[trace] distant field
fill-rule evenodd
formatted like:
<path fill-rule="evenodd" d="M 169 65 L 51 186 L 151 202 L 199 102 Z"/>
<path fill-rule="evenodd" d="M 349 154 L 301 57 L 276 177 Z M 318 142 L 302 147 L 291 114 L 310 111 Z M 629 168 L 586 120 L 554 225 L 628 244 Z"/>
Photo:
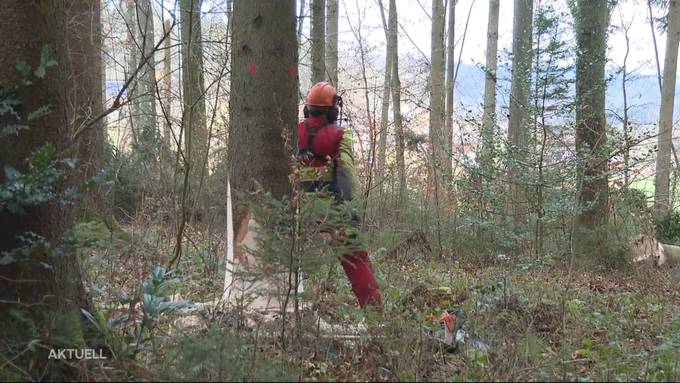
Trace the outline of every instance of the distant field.
<path fill-rule="evenodd" d="M 631 183 L 630 187 L 636 189 L 640 190 L 644 192 L 648 199 L 648 204 L 651 205 L 653 204 L 654 190 L 654 178 L 650 176 L 644 179 L 640 179 L 635 181 Z M 680 185 L 676 182 L 676 191 L 674 199 L 674 207 L 680 206 Z"/>
<path fill-rule="evenodd" d="M 649 198 L 652 198 L 654 194 L 654 180 L 652 177 L 637 180 L 631 183 L 630 187 L 636 189 L 643 191 Z"/>

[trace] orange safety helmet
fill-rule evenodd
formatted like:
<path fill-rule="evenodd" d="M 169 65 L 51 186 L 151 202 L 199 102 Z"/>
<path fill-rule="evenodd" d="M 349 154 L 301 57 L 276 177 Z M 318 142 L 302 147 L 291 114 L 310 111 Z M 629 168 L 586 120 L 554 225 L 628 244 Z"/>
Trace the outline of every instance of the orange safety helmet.
<path fill-rule="evenodd" d="M 335 88 L 327 82 L 319 82 L 312 87 L 309 92 L 306 98 L 306 102 L 308 106 L 323 107 L 331 107 L 335 106 L 337 97 L 337 93 Z"/>

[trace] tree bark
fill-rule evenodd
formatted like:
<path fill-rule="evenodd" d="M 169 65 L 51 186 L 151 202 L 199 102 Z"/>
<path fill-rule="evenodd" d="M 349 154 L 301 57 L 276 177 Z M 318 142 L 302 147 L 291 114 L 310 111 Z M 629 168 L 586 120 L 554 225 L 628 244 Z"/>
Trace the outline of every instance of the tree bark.
<path fill-rule="evenodd" d="M 0 9 L 0 33 L 4 36 L 0 45 L 3 53 L 0 60 L 6 70 L 0 71 L 0 84 L 19 84 L 21 77 L 15 68 L 16 60 L 21 59 L 35 69 L 38 65 L 41 49 L 46 43 L 51 56 L 59 65 L 48 69 L 45 77 L 20 88 L 17 97 L 22 102 L 20 111 L 22 115 L 49 105 L 50 112 L 30 122 L 29 129 L 19 131 L 17 135 L 0 137 L 0 167 L 10 166 L 27 172 L 26 157 L 38 148 L 48 143 L 54 146 L 57 152 L 72 156 L 74 146 L 79 158 L 87 162 L 90 155 L 97 157 L 104 136 L 101 123 L 94 124 L 81 143 L 70 141 L 74 132 L 102 110 L 100 38 L 100 2 L 72 1 L 33 1 L 16 0 L 5 2 Z M 55 256 L 37 247 L 32 253 L 32 261 L 22 267 L 15 264 L 0 266 L 0 308 L 0 312 L 6 312 L 7 307 L 27 307 L 34 303 L 46 305 L 50 313 L 71 311 L 77 315 L 77 307 L 88 307 L 78 261 L 72 248 L 66 246 L 63 254 Z M 28 209 L 26 214 L 12 214 L 3 209 L 0 213 L 0 250 L 8 251 L 19 246 L 19 235 L 32 232 L 45 237 L 51 245 L 64 244 L 63 236 L 72 226 L 72 214 L 70 205 L 54 200 Z M 69 172 L 66 181 L 57 185 L 58 192 L 82 180 L 82 172 Z M 6 115 L 0 118 L 0 124 L 9 124 L 14 117 Z M 26 283 L 11 283 L 7 278 L 30 281 Z M 16 306 L 5 302 L 20 302 L 25 306 Z M 0 182 L 5 182 L 5 174 L 1 173 Z M 43 370 L 34 366 L 36 372 Z"/>
<path fill-rule="evenodd" d="M 453 154 L 453 116 L 454 112 L 455 84 L 455 68 L 454 63 L 455 49 L 455 7 L 457 0 L 447 0 L 448 4 L 448 35 L 446 49 L 446 73 L 445 96 L 446 105 L 445 106 L 445 134 L 446 142 L 444 148 L 445 152 L 452 156 Z M 452 178 L 452 160 L 447 160 L 444 164 L 444 174 Z M 448 197 L 453 197 L 453 194 Z"/>
<path fill-rule="evenodd" d="M 141 115 L 138 120 L 141 125 L 137 125 L 137 130 L 140 134 L 138 145 L 140 156 L 146 167 L 155 168 L 155 166 L 148 166 L 158 162 L 160 143 L 156 119 L 156 88 L 155 61 L 152 57 L 147 59 L 145 65 L 139 73 L 139 103 Z M 144 58 L 153 55 L 155 46 L 154 35 L 153 10 L 151 0 L 137 0 L 137 17 L 135 21 L 134 27 L 138 28 L 140 57 Z"/>
<path fill-rule="evenodd" d="M 575 251 L 579 254 L 590 252 L 598 253 L 598 245 L 606 242 L 606 234 L 600 230 L 594 235 L 593 230 L 597 229 L 608 222 L 608 180 L 607 175 L 608 155 L 606 148 L 605 91 L 606 36 L 609 19 L 607 0 L 578 0 L 576 20 L 577 49 L 576 70 L 576 148 L 582 160 L 579 170 L 579 211 L 574 236 Z"/>
<path fill-rule="evenodd" d="M 396 146 L 396 162 L 398 177 L 397 209 L 403 209 L 404 205 L 407 201 L 407 185 L 405 159 L 405 137 L 401 112 L 401 85 L 399 73 L 398 36 L 398 15 L 396 5 L 396 0 L 390 0 L 389 21 L 389 32 L 393 42 L 393 53 L 391 62 L 392 68 L 392 73 L 391 77 L 392 83 L 392 88 L 393 118 L 394 122 Z"/>
<path fill-rule="evenodd" d="M 388 132 L 390 97 L 392 77 L 392 60 L 395 42 L 393 36 L 390 31 L 387 19 L 386 21 L 384 6 L 381 0 L 379 0 L 379 4 L 386 43 L 385 71 L 384 75 L 379 133 L 377 160 L 377 169 L 376 173 L 379 182 L 384 185 L 384 181 L 386 164 L 386 152 Z M 381 190 L 385 189 L 381 186 Z"/>
<path fill-rule="evenodd" d="M 664 60 L 662 94 L 659 116 L 659 133 L 657 137 L 657 154 L 655 180 L 655 198 L 654 209 L 657 217 L 661 217 L 668 213 L 671 206 L 669 195 L 673 117 L 677 65 L 678 47 L 680 40 L 680 5 L 678 0 L 669 0 L 669 14 L 666 44 L 666 51 Z"/>
<path fill-rule="evenodd" d="M 127 90 L 129 122 L 132 134 L 132 142 L 134 147 L 138 147 L 139 139 L 137 128 L 142 125 L 140 118 L 142 114 L 139 99 L 140 88 L 137 81 L 138 75 L 135 75 L 140 61 L 139 39 L 137 23 L 137 2 L 134 0 L 125 0 L 125 8 L 124 19 L 127 31 L 127 52 L 128 52 L 124 77 L 132 79 Z"/>
<path fill-rule="evenodd" d="M 196 205 L 199 198 L 199 190 L 201 179 L 207 166 L 208 144 L 208 135 L 206 123 L 205 90 L 203 70 L 202 33 L 200 16 L 201 0 L 180 0 L 180 22 L 182 70 L 183 105 L 182 124 L 184 135 L 184 159 L 185 171 L 189 172 L 191 205 Z"/>
<path fill-rule="evenodd" d="M 526 194 L 520 180 L 524 170 L 520 164 L 526 156 L 528 135 L 528 120 L 529 98 L 531 82 L 533 14 L 533 0 L 515 0 L 514 5 L 513 36 L 513 54 L 511 88 L 510 111 L 508 127 L 508 140 L 515 157 L 509 167 L 509 184 L 510 188 L 508 206 L 509 215 L 518 223 L 526 222 Z"/>
<path fill-rule="evenodd" d="M 325 81 L 325 75 L 326 71 L 325 64 L 325 47 L 326 43 L 325 32 L 325 0 L 311 0 L 311 55 L 312 75 L 311 80 L 312 84 L 323 81 Z"/>
<path fill-rule="evenodd" d="M 232 65 L 232 73 L 230 97 L 230 126 L 228 146 L 230 179 L 232 187 L 237 191 L 250 192 L 263 189 L 279 199 L 290 194 L 288 177 L 291 172 L 290 159 L 285 142 L 295 142 L 295 131 L 297 120 L 297 96 L 298 92 L 297 67 L 297 43 L 295 25 L 295 0 L 267 2 L 236 0 L 234 6 Z"/>
<path fill-rule="evenodd" d="M 327 0 L 327 5 L 326 24 L 327 28 L 326 35 L 327 45 L 325 55 L 326 53 L 326 60 L 325 65 L 328 76 L 328 80 L 334 87 L 338 87 L 338 9 L 339 0 Z"/>
<path fill-rule="evenodd" d="M 444 93 L 445 77 L 444 22 L 445 15 L 444 6 L 442 0 L 432 0 L 431 56 L 430 83 L 430 102 L 429 125 L 429 133 L 432 157 L 432 162 L 430 172 L 430 185 L 433 189 L 433 198 L 439 202 L 446 194 L 450 180 L 450 176 L 447 172 L 446 162 L 451 160 L 450 153 L 446 152 L 447 145 L 444 124 Z"/>
<path fill-rule="evenodd" d="M 171 59 L 172 47 L 170 37 L 165 39 L 163 51 L 164 52 L 163 59 L 163 104 L 165 109 L 165 113 L 170 117 L 172 114 L 172 63 Z M 165 122 L 163 133 L 163 141 L 167 150 L 171 150 L 173 147 L 173 140 L 172 127 L 169 120 Z M 172 20 L 164 20 L 164 32 L 167 32 L 172 26 Z"/>
<path fill-rule="evenodd" d="M 497 69 L 497 57 L 499 14 L 499 0 L 489 0 L 489 5 L 485 75 L 484 108 L 482 119 L 481 133 L 482 145 L 480 159 L 480 164 L 482 172 L 484 176 L 490 176 L 493 170 L 494 154 L 494 140 L 493 135 L 496 124 L 496 91 Z"/>

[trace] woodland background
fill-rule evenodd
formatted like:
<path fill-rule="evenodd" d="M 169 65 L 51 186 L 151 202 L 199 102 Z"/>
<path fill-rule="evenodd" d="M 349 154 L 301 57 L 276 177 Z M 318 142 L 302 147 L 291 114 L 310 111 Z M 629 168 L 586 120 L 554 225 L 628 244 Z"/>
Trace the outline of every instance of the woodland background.
<path fill-rule="evenodd" d="M 574 380 L 680 380 L 680 275 L 677 267 L 653 268 L 651 262 L 633 263 L 629 245 L 633 235 L 648 234 L 667 244 L 680 244 L 680 214 L 677 209 L 676 73 L 680 27 L 680 3 L 674 0 L 476 0 L 308 0 L 121 0 L 5 0 L 0 10 L 3 55 L 0 59 L 0 314 L 0 378 L 4 380 L 78 379 L 83 380 Z M 318 80 L 334 83 L 345 101 L 342 126 L 353 131 L 360 197 L 353 203 L 385 300 L 384 314 L 359 310 L 336 262 L 342 250 L 325 241 L 312 223 L 339 224 L 341 217 L 329 216 L 315 203 L 301 205 L 292 173 L 295 157 L 295 130 L 308 88 Z M 251 210 L 260 224 L 256 257 L 269 267 L 251 269 L 252 278 L 285 277 L 287 310 L 274 319 L 222 300 L 226 267 L 227 178 L 232 188 L 236 212 Z M 469 341 L 450 354 L 424 337 L 425 315 L 455 306 L 466 311 Z M 55 348 L 103 349 L 106 360 L 53 360 L 47 356 Z M 358 335 L 352 332 L 358 322 L 367 329 Z"/>

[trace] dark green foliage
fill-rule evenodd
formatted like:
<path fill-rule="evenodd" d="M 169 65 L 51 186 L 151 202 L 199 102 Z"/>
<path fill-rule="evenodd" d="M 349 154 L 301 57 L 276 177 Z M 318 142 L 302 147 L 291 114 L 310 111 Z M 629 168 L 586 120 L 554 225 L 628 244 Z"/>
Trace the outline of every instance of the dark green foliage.
<path fill-rule="evenodd" d="M 676 210 L 672 210 L 657 222 L 656 227 L 656 238 L 663 243 L 678 245 L 680 245 L 680 212 Z"/>
<path fill-rule="evenodd" d="M 107 145 L 107 152 L 109 156 L 108 165 L 108 171 L 112 176 L 112 185 L 110 191 L 110 197 L 113 209 L 114 216 L 123 219 L 133 217 L 143 199 L 143 188 L 148 179 L 144 180 L 142 173 L 136 163 L 131 154 L 119 150 L 111 145 Z"/>

